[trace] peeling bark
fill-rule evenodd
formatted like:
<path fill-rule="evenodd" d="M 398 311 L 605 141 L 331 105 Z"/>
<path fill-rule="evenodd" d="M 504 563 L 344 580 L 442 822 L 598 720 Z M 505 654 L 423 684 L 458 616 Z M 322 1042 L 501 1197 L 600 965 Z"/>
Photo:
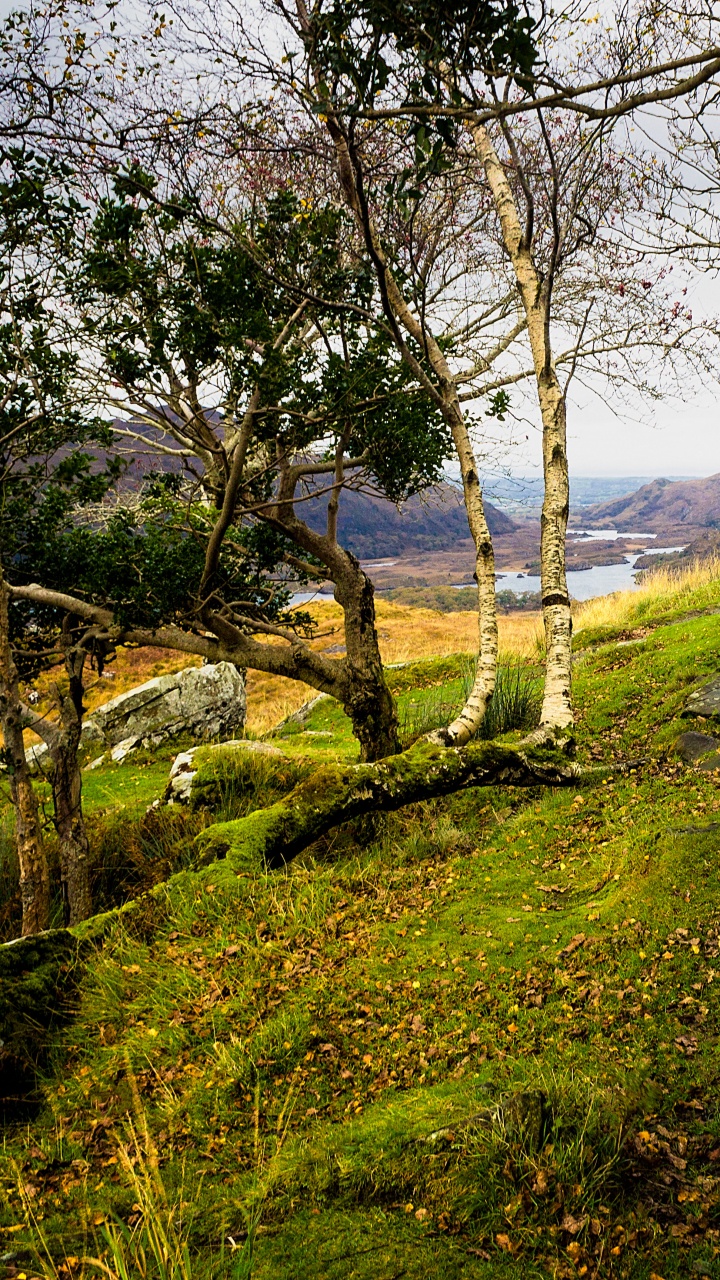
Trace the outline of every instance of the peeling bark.
<path fill-rule="evenodd" d="M 26 759 L 23 735 L 23 712 L 19 692 L 18 677 L 10 643 L 8 605 L 9 595 L 4 578 L 0 571 L 0 723 L 2 727 L 5 757 L 10 775 L 11 798 L 15 815 L 15 836 L 19 867 L 20 890 L 22 909 L 22 935 L 33 935 L 47 929 L 49 922 L 50 896 L 49 870 L 43 847 L 38 805 Z"/>
<path fill-rule="evenodd" d="M 505 247 L 512 264 L 526 317 L 543 425 L 543 463 L 545 488 L 541 520 L 541 591 L 546 643 L 546 671 L 541 723 L 561 727 L 573 724 L 571 685 L 571 644 L 572 624 L 565 566 L 565 543 L 569 509 L 569 486 L 566 440 L 566 401 L 553 362 L 549 329 L 551 278 L 543 280 L 534 262 L 531 244 L 523 231 L 511 186 L 485 126 L 469 119 L 468 125 L 493 196 Z"/>

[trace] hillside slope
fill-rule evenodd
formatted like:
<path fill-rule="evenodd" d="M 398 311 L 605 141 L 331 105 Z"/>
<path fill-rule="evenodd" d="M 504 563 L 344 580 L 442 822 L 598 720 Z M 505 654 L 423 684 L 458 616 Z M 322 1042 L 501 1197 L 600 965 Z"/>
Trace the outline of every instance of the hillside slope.
<path fill-rule="evenodd" d="M 720 523 L 720 473 L 703 479 L 678 481 L 658 479 L 625 496 L 586 508 L 582 516 L 584 523 L 600 528 L 611 527 L 623 531 L 665 531 L 675 527 L 717 527 Z"/>
<path fill-rule="evenodd" d="M 594 645 L 586 627 L 576 671 L 579 758 L 583 763 L 637 761 L 633 768 L 577 790 L 477 790 L 391 816 L 373 830 L 336 832 L 281 874 L 250 867 L 229 884 L 212 866 L 170 887 L 127 925 L 119 917 L 81 974 L 77 1001 L 53 1037 L 36 1111 L 8 1128 L 1 1157 L 0 1240 L 14 1257 L 5 1274 L 79 1276 L 81 1255 L 109 1255 L 108 1230 L 126 1256 L 137 1242 L 150 1251 L 153 1223 L 189 1261 L 175 1280 L 395 1280 L 501 1280 L 505 1279 L 676 1280 L 716 1274 L 720 1243 L 720 909 L 720 800 L 716 776 L 684 766 L 673 752 L 688 691 L 718 672 L 720 582 L 655 604 L 642 595 L 642 634 Z M 327 701 L 282 745 L 298 769 L 320 752 L 347 758 L 352 746 L 341 710 Z M 455 673 L 448 665 L 401 673 L 406 711 L 450 688 Z M 112 848 L 131 849 L 129 820 L 118 817 Z M 171 825 L 196 832 L 201 814 L 176 814 Z M 157 836 L 157 816 L 143 819 L 146 849 Z M 39 1229 L 59 1267 L 42 1262 Z M 245 777 L 242 803 L 254 803 Z"/>
<path fill-rule="evenodd" d="M 383 498 L 367 493 L 348 490 L 342 495 L 339 510 L 338 529 L 340 542 L 361 559 L 381 558 L 402 555 L 414 551 L 440 551 L 454 549 L 459 541 L 469 541 L 470 535 L 462 494 L 450 483 L 442 483 L 409 499 L 399 508 Z M 325 527 L 327 500 L 326 496 L 303 503 L 300 513 L 315 530 L 322 531 Z M 510 518 L 489 503 L 484 505 L 492 535 L 512 533 L 516 526 Z"/>

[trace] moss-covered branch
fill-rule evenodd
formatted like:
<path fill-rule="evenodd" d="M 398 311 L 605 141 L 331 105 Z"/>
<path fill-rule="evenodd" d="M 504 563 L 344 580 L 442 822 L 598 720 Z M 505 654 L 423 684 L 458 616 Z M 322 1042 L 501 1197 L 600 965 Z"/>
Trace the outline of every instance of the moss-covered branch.
<path fill-rule="evenodd" d="M 278 803 L 242 818 L 210 827 L 197 838 L 203 861 L 221 858 L 238 870 L 263 863 L 272 869 L 284 865 L 335 826 L 369 813 L 394 811 L 412 803 L 439 797 L 470 787 L 495 786 L 578 785 L 583 771 L 548 737 L 544 743 L 528 742 L 513 746 L 491 743 L 472 743 L 462 748 L 445 748 L 423 740 L 406 751 L 373 764 L 349 766 L 330 764 L 319 767 Z"/>

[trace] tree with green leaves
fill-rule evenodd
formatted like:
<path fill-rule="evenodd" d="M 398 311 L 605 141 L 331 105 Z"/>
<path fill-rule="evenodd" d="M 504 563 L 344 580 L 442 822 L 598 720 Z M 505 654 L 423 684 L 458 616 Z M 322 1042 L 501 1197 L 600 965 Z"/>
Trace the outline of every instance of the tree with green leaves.
<path fill-rule="evenodd" d="M 629 366 L 642 349 L 665 355 L 664 335 L 671 310 L 660 287 L 656 316 L 618 315 L 618 339 L 597 340 L 610 312 L 606 300 L 622 282 L 629 299 L 639 281 L 640 258 L 628 251 L 619 227 L 626 208 L 639 200 L 631 146 L 613 146 L 612 131 L 615 121 L 644 104 L 690 94 L 718 73 L 711 23 L 704 26 L 706 42 L 684 32 L 683 43 L 694 51 L 648 70 L 646 27 L 635 29 L 629 15 L 618 15 L 618 39 L 608 55 L 605 106 L 574 101 L 591 93 L 595 51 L 567 31 L 564 36 L 580 85 L 567 89 L 547 57 L 558 33 L 555 14 L 520 10 L 516 5 L 408 5 L 402 0 L 360 0 L 355 4 L 276 2 L 290 29 L 277 79 L 323 126 L 334 148 L 340 186 L 364 236 L 368 255 L 376 270 L 387 316 L 395 325 L 400 349 L 406 333 L 414 332 L 440 389 L 452 383 L 443 349 L 410 291 L 382 232 L 387 195 L 377 181 L 369 140 L 385 125 L 392 135 L 405 128 L 415 159 L 400 176 L 394 193 L 414 202 L 445 167 L 476 157 L 475 193 L 466 193 L 483 211 L 488 193 L 520 306 L 541 417 L 545 490 L 541 526 L 541 574 L 546 643 L 546 671 L 542 722 L 560 729 L 572 724 L 571 665 L 571 609 L 565 569 L 565 540 L 569 510 L 566 416 L 568 382 L 581 366 L 590 336 L 594 352 L 627 349 Z M 558 299 L 564 274 L 579 302 L 573 320 L 578 342 L 567 381 L 561 377 L 557 336 L 568 324 Z M 448 407 L 458 441 L 464 433 L 458 404 Z M 471 526 L 478 499 L 466 483 L 465 494 Z M 480 590 L 480 618 L 492 609 Z M 562 22 L 576 19 L 582 30 L 579 12 L 563 12 Z M 640 96 L 631 93 L 636 80 L 649 84 Z M 271 76 L 270 68 L 255 51 L 261 74 Z M 485 680 L 485 697 L 492 689 L 491 662 Z M 666 41 L 674 29 L 671 17 L 661 35 Z M 585 275 L 585 298 L 578 294 L 578 283 Z M 659 270 L 653 274 L 653 287 L 663 279 Z M 628 74 L 628 55 L 636 71 Z"/>
<path fill-rule="evenodd" d="M 338 698 L 349 714 L 365 759 L 379 758 L 398 749 L 394 703 L 385 683 L 375 627 L 372 584 L 355 558 L 337 542 L 337 513 L 344 485 L 369 482 L 396 502 L 437 480 L 451 447 L 447 432 L 383 334 L 373 326 L 373 282 L 357 270 L 344 245 L 348 233 L 344 213 L 323 200 L 301 202 L 288 190 L 252 202 L 230 231 L 219 232 L 135 169 L 115 182 L 88 229 L 66 345 L 82 345 L 84 393 L 104 413 L 114 413 L 117 445 L 153 452 L 167 470 L 153 479 L 142 504 L 125 504 L 104 530 L 74 528 L 41 584 L 14 584 L 15 597 L 48 605 L 61 589 L 102 612 L 86 615 L 131 642 L 158 644 L 299 679 Z M 293 584 L 329 577 L 343 609 L 346 657 L 330 659 L 311 647 L 308 615 L 287 608 Z M 317 532 L 301 515 L 306 501 L 325 501 L 325 532 Z"/>
<path fill-rule="evenodd" d="M 0 711 L 4 740 L 4 761 L 15 807 L 24 933 L 47 927 L 49 906 L 48 874 L 36 801 L 25 756 L 23 729 L 30 728 L 46 741 L 66 919 L 79 920 L 90 910 L 89 846 L 83 822 L 77 750 L 82 722 L 83 670 L 95 647 L 95 638 L 70 612 L 49 610 L 15 599 L 14 584 L 54 573 L 59 541 L 78 507 L 101 499 L 119 472 L 117 460 L 95 468 L 93 446 L 109 448 L 111 431 L 78 401 L 76 383 L 77 359 L 59 343 L 57 299 L 69 286 L 70 250 L 78 207 L 67 187 L 67 168 L 26 149 L 11 147 L 0 156 L 0 513 Z M 53 687 L 54 720 L 40 713 L 21 698 L 21 686 L 40 671 L 60 664 L 63 669 Z"/>

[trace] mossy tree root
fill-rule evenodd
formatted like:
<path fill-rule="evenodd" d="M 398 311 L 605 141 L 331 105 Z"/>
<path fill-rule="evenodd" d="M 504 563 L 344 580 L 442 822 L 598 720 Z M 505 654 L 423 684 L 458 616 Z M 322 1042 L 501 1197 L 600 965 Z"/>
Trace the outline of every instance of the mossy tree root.
<path fill-rule="evenodd" d="M 542 740 L 511 746 L 491 742 L 473 743 L 461 748 L 446 748 L 423 740 L 403 753 L 372 764 L 345 766 L 329 764 L 318 768 L 286 796 L 268 808 L 234 821 L 213 825 L 196 838 L 203 862 L 226 858 L 228 865 L 240 871 L 263 863 L 271 869 L 283 866 L 337 825 L 371 813 L 392 811 L 422 800 L 429 800 L 471 787 L 498 786 L 578 786 L 584 771 L 564 754 L 551 733 Z"/>

